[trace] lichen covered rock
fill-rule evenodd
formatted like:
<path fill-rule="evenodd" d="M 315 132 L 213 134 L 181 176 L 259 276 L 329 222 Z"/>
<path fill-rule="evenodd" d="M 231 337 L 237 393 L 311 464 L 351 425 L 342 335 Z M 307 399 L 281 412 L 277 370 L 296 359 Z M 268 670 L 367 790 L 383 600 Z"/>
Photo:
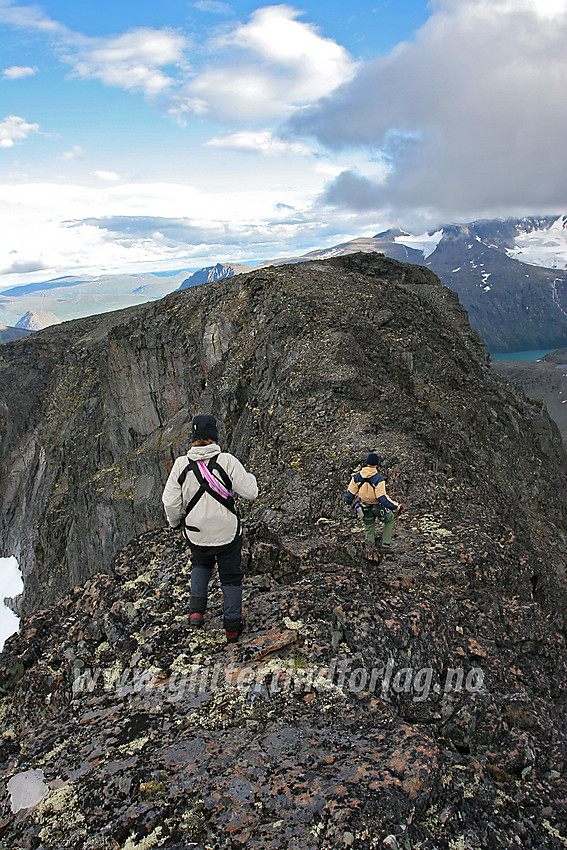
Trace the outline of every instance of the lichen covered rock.
<path fill-rule="evenodd" d="M 506 594 L 489 581 L 502 562 L 520 569 L 523 552 L 514 539 L 495 543 L 495 551 L 485 557 L 483 534 L 473 526 L 452 524 L 441 537 L 442 517 L 417 512 L 399 523 L 394 537 L 399 557 L 378 564 L 362 557 L 361 532 L 348 518 L 316 535 L 276 536 L 262 525 L 249 527 L 245 545 L 247 630 L 237 644 L 225 644 L 220 587 L 214 577 L 205 629 L 191 630 L 188 623 L 190 568 L 184 543 L 171 532 L 150 532 L 120 552 L 111 575 L 97 575 L 53 606 L 24 619 L 20 634 L 11 638 L 1 659 L 2 689 L 1 785 L 23 770 L 41 770 L 50 790 L 38 806 L 12 814 L 6 789 L 0 793 L 0 840 L 9 848 L 231 848 L 354 848 L 562 847 L 567 839 L 566 709 L 567 669 L 563 633 L 535 600 Z M 20 662 L 24 671 L 15 683 L 7 673 Z M 293 572 L 278 573 L 278 562 L 293 563 Z"/>

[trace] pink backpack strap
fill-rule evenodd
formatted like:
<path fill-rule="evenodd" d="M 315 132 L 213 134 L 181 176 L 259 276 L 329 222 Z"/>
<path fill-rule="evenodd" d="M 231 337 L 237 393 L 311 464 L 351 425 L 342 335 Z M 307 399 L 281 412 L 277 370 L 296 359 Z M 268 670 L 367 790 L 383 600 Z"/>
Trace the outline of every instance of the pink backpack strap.
<path fill-rule="evenodd" d="M 216 492 L 222 497 L 227 499 L 233 496 L 233 493 L 226 489 L 212 474 L 204 461 L 196 461 L 202 474 L 211 487 Z"/>

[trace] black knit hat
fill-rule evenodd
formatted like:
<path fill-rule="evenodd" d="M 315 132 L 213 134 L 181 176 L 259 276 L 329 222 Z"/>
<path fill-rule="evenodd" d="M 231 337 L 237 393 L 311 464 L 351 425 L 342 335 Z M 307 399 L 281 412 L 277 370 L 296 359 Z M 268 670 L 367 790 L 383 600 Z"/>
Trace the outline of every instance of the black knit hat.
<path fill-rule="evenodd" d="M 378 467 L 380 463 L 380 461 L 379 456 L 375 453 L 370 453 L 367 458 L 366 461 L 366 465 L 369 466 L 374 467 L 374 466 Z"/>
<path fill-rule="evenodd" d="M 192 435 L 193 441 L 210 439 L 216 442 L 218 439 L 218 432 L 215 418 L 210 415 L 196 415 L 192 422 Z"/>

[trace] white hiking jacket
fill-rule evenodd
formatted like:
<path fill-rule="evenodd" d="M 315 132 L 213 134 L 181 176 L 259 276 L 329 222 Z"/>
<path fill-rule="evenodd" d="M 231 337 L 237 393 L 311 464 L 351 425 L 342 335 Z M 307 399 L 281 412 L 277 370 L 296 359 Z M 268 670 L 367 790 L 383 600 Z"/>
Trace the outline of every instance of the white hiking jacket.
<path fill-rule="evenodd" d="M 185 517 L 185 508 L 199 488 L 195 475 L 189 470 L 181 487 L 178 483 L 178 479 L 190 460 L 208 462 L 213 456 L 218 455 L 217 462 L 226 472 L 232 483 L 232 492 L 250 501 L 258 497 L 258 488 L 255 476 L 247 472 L 238 459 L 229 453 L 221 452 L 218 444 L 214 443 L 209 445 L 192 447 L 186 455 L 176 459 L 162 494 L 162 500 L 169 525 L 176 528 Z M 186 532 L 190 541 L 201 546 L 218 546 L 231 543 L 236 535 L 238 521 L 236 516 L 205 491 L 187 518 L 186 525 L 200 528 L 199 532 L 190 531 Z"/>

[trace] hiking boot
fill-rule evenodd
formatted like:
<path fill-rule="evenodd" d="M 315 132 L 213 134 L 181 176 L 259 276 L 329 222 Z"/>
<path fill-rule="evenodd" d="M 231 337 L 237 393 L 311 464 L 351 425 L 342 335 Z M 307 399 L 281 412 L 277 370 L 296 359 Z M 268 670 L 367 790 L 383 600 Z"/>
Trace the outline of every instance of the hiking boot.
<path fill-rule="evenodd" d="M 237 625 L 236 628 L 230 630 L 226 628 L 226 635 L 227 643 L 232 643 L 237 642 L 240 635 L 243 631 L 245 627 L 245 619 L 242 615 L 240 624 Z"/>
<path fill-rule="evenodd" d="M 375 544 L 370 542 L 363 543 L 362 555 L 365 560 L 380 563 L 381 557 L 380 553 L 378 549 Z"/>
<path fill-rule="evenodd" d="M 203 614 L 195 612 L 190 614 L 189 621 L 191 627 L 203 628 L 204 624 L 204 618 Z"/>

